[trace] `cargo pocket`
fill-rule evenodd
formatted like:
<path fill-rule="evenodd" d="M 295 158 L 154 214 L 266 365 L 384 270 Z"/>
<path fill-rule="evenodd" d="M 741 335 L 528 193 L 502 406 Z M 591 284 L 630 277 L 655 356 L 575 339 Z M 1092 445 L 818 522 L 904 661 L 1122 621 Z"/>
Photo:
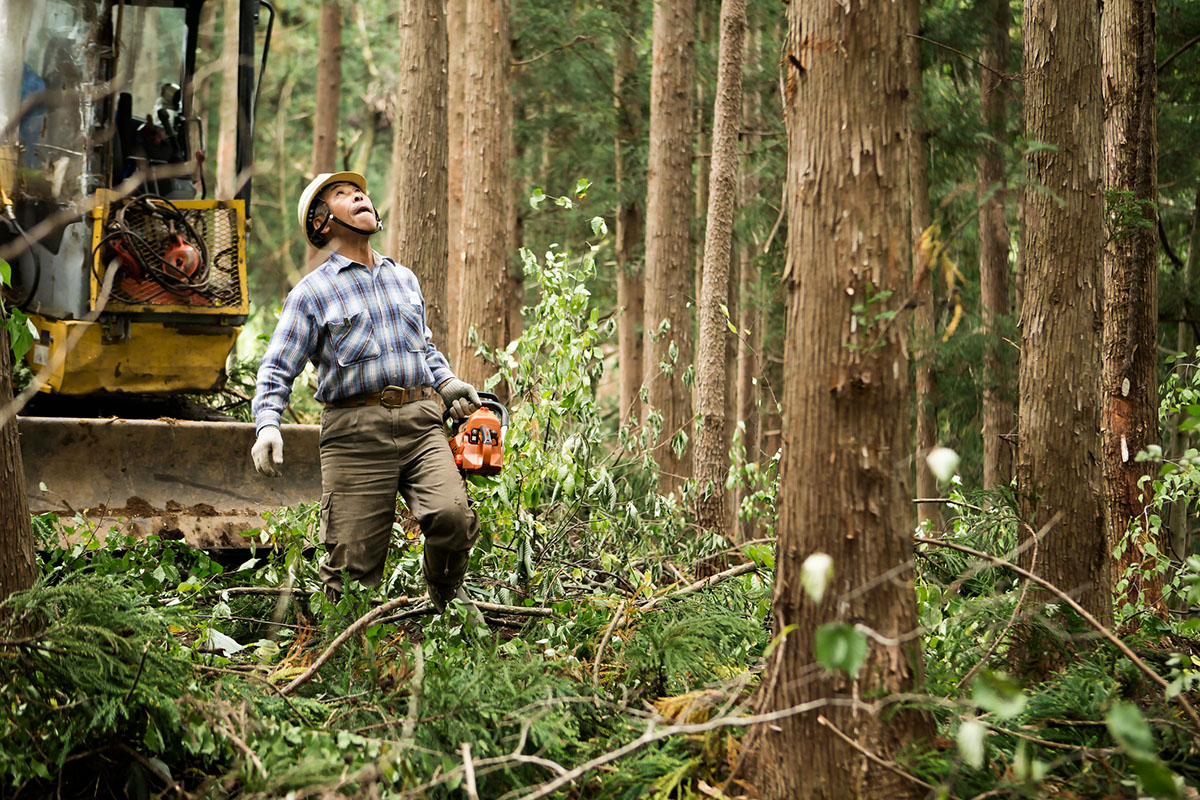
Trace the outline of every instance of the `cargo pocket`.
<path fill-rule="evenodd" d="M 345 317 L 339 322 L 333 322 L 329 324 L 330 335 L 334 343 L 337 361 L 340 366 L 349 366 L 380 357 L 381 350 L 374 337 L 373 326 L 369 313 L 361 311 L 355 314 Z"/>
<path fill-rule="evenodd" d="M 336 540 L 331 540 L 329 536 L 331 528 L 331 513 L 333 492 L 322 493 L 320 505 L 319 536 L 319 541 L 326 545 L 327 549 L 331 549 L 336 544 Z"/>

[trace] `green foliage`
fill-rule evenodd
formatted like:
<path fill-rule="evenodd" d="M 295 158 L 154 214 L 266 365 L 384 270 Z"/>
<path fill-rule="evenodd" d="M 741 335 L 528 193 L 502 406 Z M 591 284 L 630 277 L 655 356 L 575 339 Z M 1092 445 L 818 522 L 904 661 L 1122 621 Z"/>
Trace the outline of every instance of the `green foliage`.
<path fill-rule="evenodd" d="M 0 771 L 7 776 L 9 789 L 37 779 L 48 780 L 62 769 L 69 755 L 96 747 L 108 747 L 112 739 L 161 758 L 179 756 L 185 727 L 179 701 L 191 682 L 192 668 L 180 644 L 169 635 L 170 615 L 154 606 L 136 585 L 113 576 L 77 575 L 71 581 L 52 586 L 43 585 L 12 596 L 0 606 L 0 659 L 5 664 L 0 679 Z"/>

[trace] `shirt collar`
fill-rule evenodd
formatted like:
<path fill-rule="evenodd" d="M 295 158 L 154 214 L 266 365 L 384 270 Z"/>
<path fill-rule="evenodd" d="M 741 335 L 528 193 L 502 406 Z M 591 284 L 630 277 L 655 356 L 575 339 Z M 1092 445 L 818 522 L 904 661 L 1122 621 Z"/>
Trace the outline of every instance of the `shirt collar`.
<path fill-rule="evenodd" d="M 327 262 L 338 272 L 348 267 L 358 265 L 358 262 L 352 260 L 335 251 L 331 251 Z M 392 259 L 386 256 L 382 256 L 379 252 L 372 249 L 372 254 L 374 258 L 374 265 L 379 266 L 385 264 L 392 263 Z"/>

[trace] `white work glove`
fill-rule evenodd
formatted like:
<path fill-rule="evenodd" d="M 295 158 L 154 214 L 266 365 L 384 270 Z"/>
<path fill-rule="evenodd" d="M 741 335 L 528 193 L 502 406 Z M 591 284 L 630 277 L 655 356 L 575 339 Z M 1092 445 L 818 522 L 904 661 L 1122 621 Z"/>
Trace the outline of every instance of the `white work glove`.
<path fill-rule="evenodd" d="M 280 475 L 279 467 L 283 465 L 283 442 L 279 428 L 275 426 L 265 426 L 260 431 L 252 448 L 251 453 L 256 470 L 263 476 L 276 477 Z"/>
<path fill-rule="evenodd" d="M 445 404 L 455 419 L 465 418 L 481 405 L 479 395 L 473 386 L 456 378 L 451 378 L 441 385 L 438 390 Z"/>

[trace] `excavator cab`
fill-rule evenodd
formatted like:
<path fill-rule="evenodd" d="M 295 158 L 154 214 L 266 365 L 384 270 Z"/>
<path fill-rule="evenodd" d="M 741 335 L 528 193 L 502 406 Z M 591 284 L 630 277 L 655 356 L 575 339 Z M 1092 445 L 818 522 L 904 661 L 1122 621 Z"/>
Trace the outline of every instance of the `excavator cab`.
<path fill-rule="evenodd" d="M 220 389 L 226 380 L 226 364 L 249 310 L 246 246 L 248 233 L 256 77 L 265 65 L 275 11 L 266 0 L 238 0 L 236 16 L 227 16 L 225 0 L 5 0 L 0 5 L 0 29 L 16 32 L 0 51 L 0 256 L 11 263 L 12 281 L 4 303 L 24 310 L 37 334 L 26 359 L 40 389 L 19 421 L 30 509 L 126 519 L 136 533 L 174 533 L 205 547 L 240 543 L 238 532 L 254 527 L 262 510 L 307 499 L 319 485 L 314 431 L 284 434 L 314 439 L 306 466 L 307 444 L 289 448 L 291 485 L 262 486 L 247 461 L 252 426 L 231 423 L 141 419 L 154 400 Z M 218 136 L 223 146 L 231 142 L 238 180 L 231 186 L 217 186 L 206 140 Z M 224 99 L 211 89 L 219 76 Z"/>
<path fill-rule="evenodd" d="M 210 391 L 222 386 L 226 361 L 249 308 L 245 253 L 253 131 L 255 23 L 265 5 L 258 0 L 242 0 L 237 20 L 223 20 L 223 35 L 239 39 L 237 63 L 223 65 L 208 52 L 210 72 L 237 83 L 238 113 L 224 122 L 234 133 L 238 173 L 247 176 L 229 197 L 214 197 L 206 172 L 205 122 L 197 105 L 197 57 L 203 24 L 216 28 L 218 0 L 6 0 L 11 29 L 29 31 L 21 46 L 0 53 L 0 122 L 17 127 L 17 140 L 0 144 L 0 241 L 24 244 L 13 260 L 13 284 L 9 300 L 30 315 L 38 335 L 28 357 L 30 369 L 42 373 L 47 393 L 72 396 Z"/>

